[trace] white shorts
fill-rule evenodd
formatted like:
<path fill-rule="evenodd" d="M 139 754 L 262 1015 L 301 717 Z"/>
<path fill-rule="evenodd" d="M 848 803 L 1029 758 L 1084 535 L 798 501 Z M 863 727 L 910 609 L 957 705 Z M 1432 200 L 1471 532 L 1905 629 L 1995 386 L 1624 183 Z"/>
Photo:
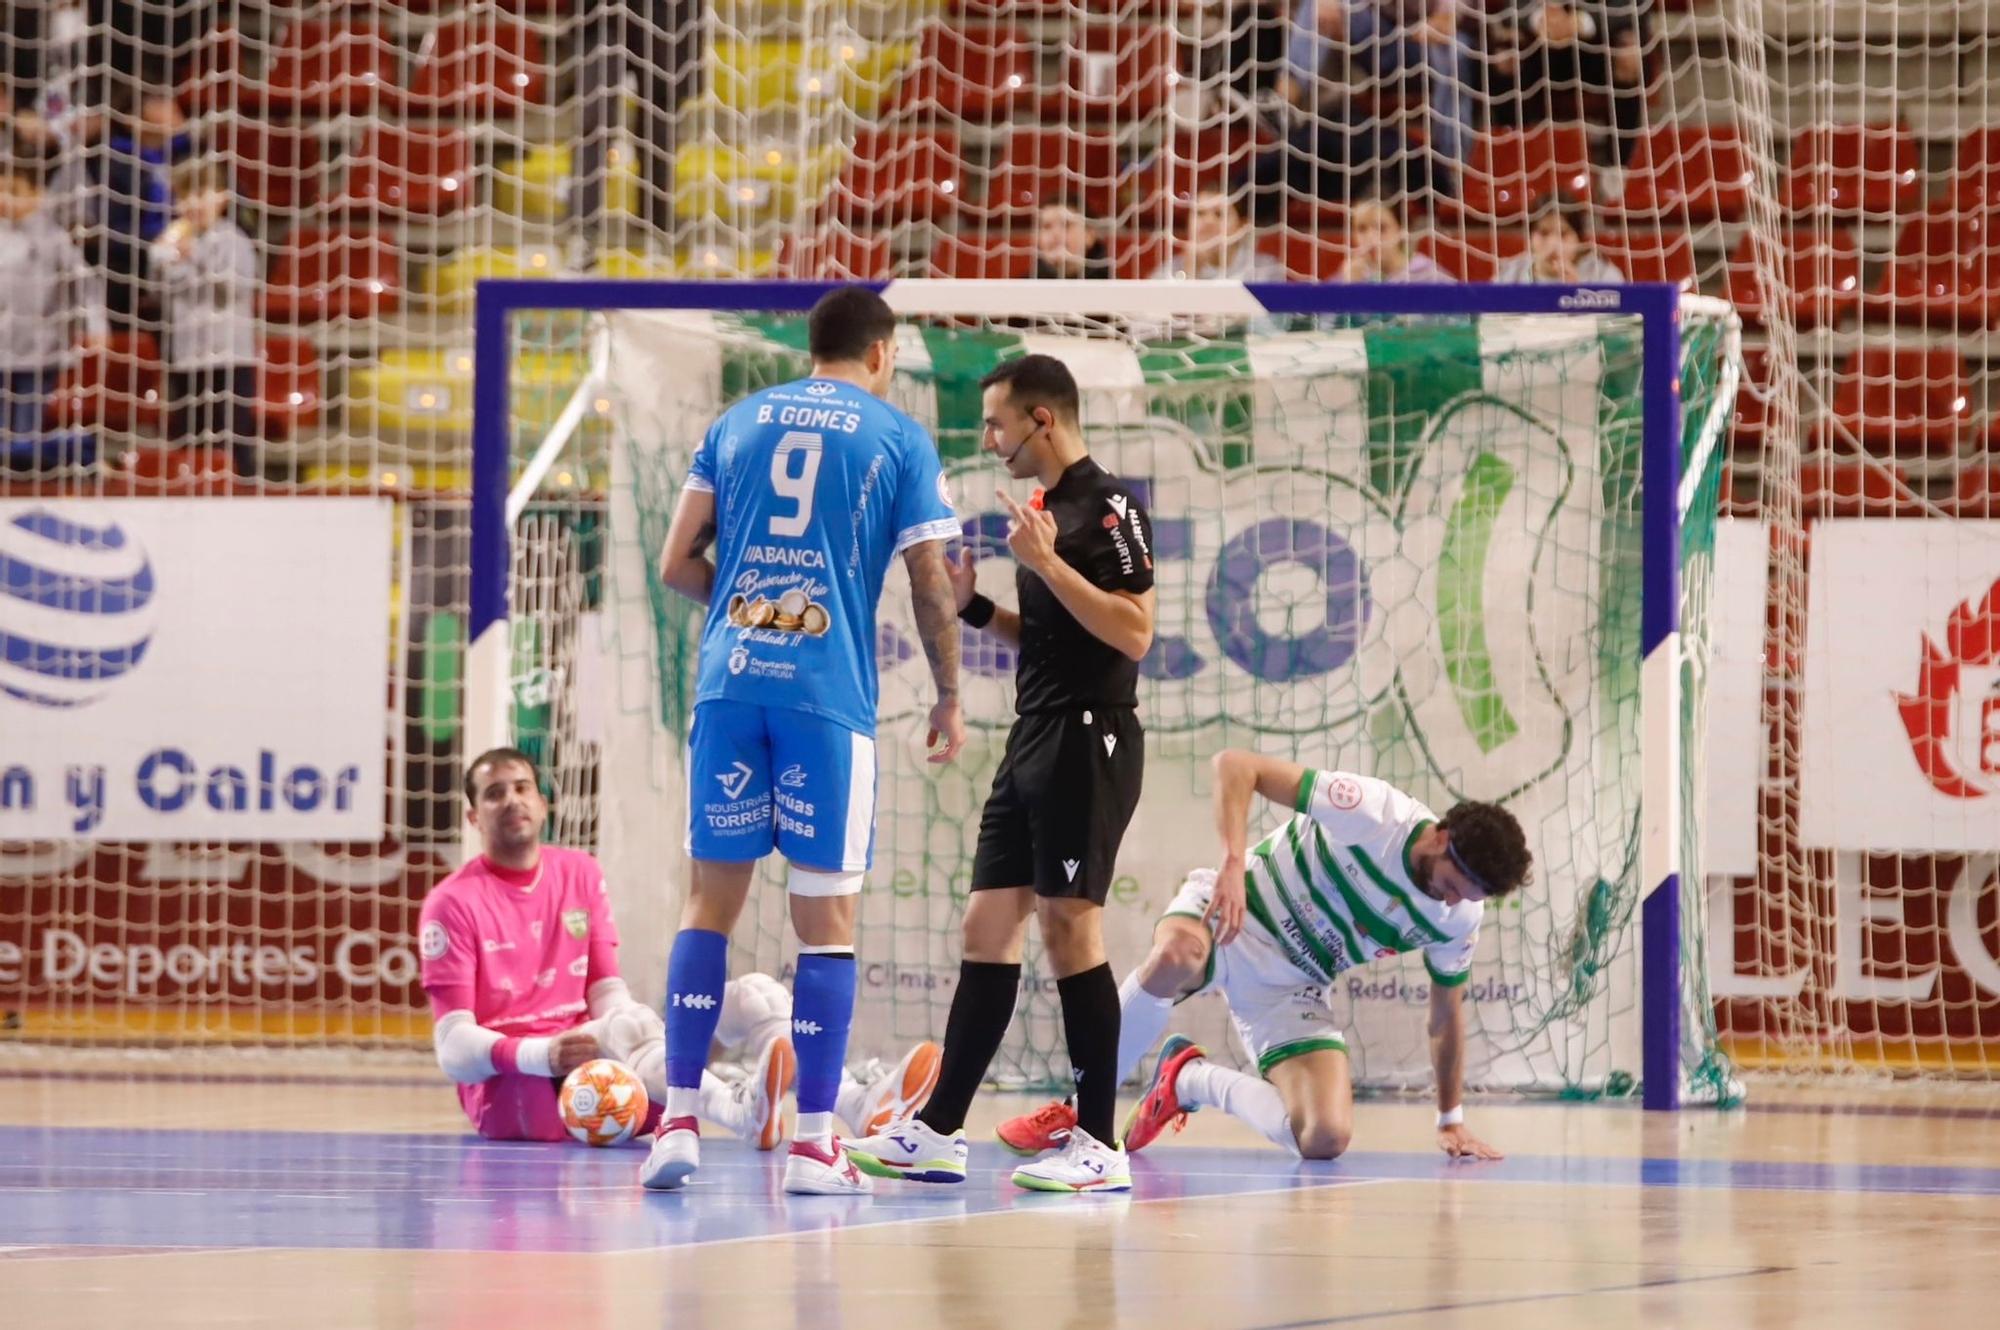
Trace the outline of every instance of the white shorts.
<path fill-rule="evenodd" d="M 1347 1046 L 1327 1004 L 1324 985 L 1295 966 L 1272 937 L 1253 918 L 1246 918 L 1238 936 L 1225 947 L 1211 947 L 1207 970 L 1195 992 L 1219 990 L 1225 998 L 1236 1033 L 1263 1076 L 1280 1062 L 1311 1052 L 1333 1049 L 1345 1052 Z M 1212 899 L 1216 874 L 1212 869 L 1192 870 L 1162 917 L 1182 916 L 1201 920 Z"/>

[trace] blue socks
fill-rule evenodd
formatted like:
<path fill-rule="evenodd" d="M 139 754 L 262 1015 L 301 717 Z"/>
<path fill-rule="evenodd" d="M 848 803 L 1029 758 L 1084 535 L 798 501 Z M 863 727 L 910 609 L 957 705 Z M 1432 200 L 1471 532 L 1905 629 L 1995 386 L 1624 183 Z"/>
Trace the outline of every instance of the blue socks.
<path fill-rule="evenodd" d="M 834 1110 L 845 1062 L 857 984 L 857 964 L 851 948 L 799 955 L 794 983 L 792 1038 L 798 1061 L 797 1105 L 801 1120 L 801 1137 L 805 1134 L 805 1114 L 829 1114 Z"/>
<path fill-rule="evenodd" d="M 670 1088 L 697 1089 L 709 1059 L 709 1052 L 720 1018 L 724 988 L 727 982 L 728 940 L 724 934 L 708 930 L 682 929 L 677 933 L 670 956 L 667 980 L 668 994 L 664 1010 L 667 1084 Z"/>

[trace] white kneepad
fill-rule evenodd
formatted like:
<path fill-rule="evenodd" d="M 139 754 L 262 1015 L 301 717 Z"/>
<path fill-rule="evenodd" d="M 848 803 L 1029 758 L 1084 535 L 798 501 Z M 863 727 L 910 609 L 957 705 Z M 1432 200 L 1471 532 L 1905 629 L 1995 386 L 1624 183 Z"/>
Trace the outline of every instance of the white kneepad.
<path fill-rule="evenodd" d="M 789 1030 L 792 1006 L 791 993 L 778 980 L 760 972 L 752 972 L 730 981 L 725 988 L 716 1038 L 723 1046 L 733 1050 L 744 1045 L 743 1056 L 755 1057 L 771 1039 Z"/>
<path fill-rule="evenodd" d="M 664 1043 L 664 1024 L 659 1014 L 637 1001 L 620 1004 L 603 1017 L 601 1045 L 605 1053 L 618 1061 L 631 1065 L 647 1050 Z"/>

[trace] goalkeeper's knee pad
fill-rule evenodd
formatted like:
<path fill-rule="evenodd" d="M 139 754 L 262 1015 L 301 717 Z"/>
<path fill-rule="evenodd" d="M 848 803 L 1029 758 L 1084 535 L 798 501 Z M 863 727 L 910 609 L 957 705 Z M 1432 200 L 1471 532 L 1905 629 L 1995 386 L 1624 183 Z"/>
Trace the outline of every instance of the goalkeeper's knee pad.
<path fill-rule="evenodd" d="M 741 1046 L 741 1056 L 755 1057 L 770 1040 L 788 1031 L 792 1011 L 791 994 L 779 981 L 763 973 L 753 972 L 730 981 L 725 988 L 716 1038 L 724 1047 L 736 1050 Z"/>

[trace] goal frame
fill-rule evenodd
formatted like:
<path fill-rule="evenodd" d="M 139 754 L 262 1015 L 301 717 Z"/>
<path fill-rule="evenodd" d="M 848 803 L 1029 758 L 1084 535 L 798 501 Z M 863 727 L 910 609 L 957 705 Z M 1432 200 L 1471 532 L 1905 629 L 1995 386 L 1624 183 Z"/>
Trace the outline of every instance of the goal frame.
<path fill-rule="evenodd" d="M 1639 319 L 1642 338 L 1640 793 L 1642 1105 L 1650 1111 L 1681 1107 L 1682 973 L 1681 873 L 1700 869 L 1680 864 L 1680 493 L 1681 479 L 1680 290 L 1671 284 L 1568 285 L 1420 285 L 1206 281 L 988 281 L 953 279 L 901 279 L 860 283 L 822 280 L 631 280 L 502 278 L 480 280 L 475 286 L 468 641 L 462 734 L 467 754 L 503 745 L 508 739 L 512 319 L 525 312 L 640 310 L 806 312 L 824 293 L 860 284 L 879 292 L 900 316 L 1073 315 L 1085 293 L 1088 307 L 1111 315 L 1256 317 L 1260 315 L 1439 316 L 1612 314 Z"/>

